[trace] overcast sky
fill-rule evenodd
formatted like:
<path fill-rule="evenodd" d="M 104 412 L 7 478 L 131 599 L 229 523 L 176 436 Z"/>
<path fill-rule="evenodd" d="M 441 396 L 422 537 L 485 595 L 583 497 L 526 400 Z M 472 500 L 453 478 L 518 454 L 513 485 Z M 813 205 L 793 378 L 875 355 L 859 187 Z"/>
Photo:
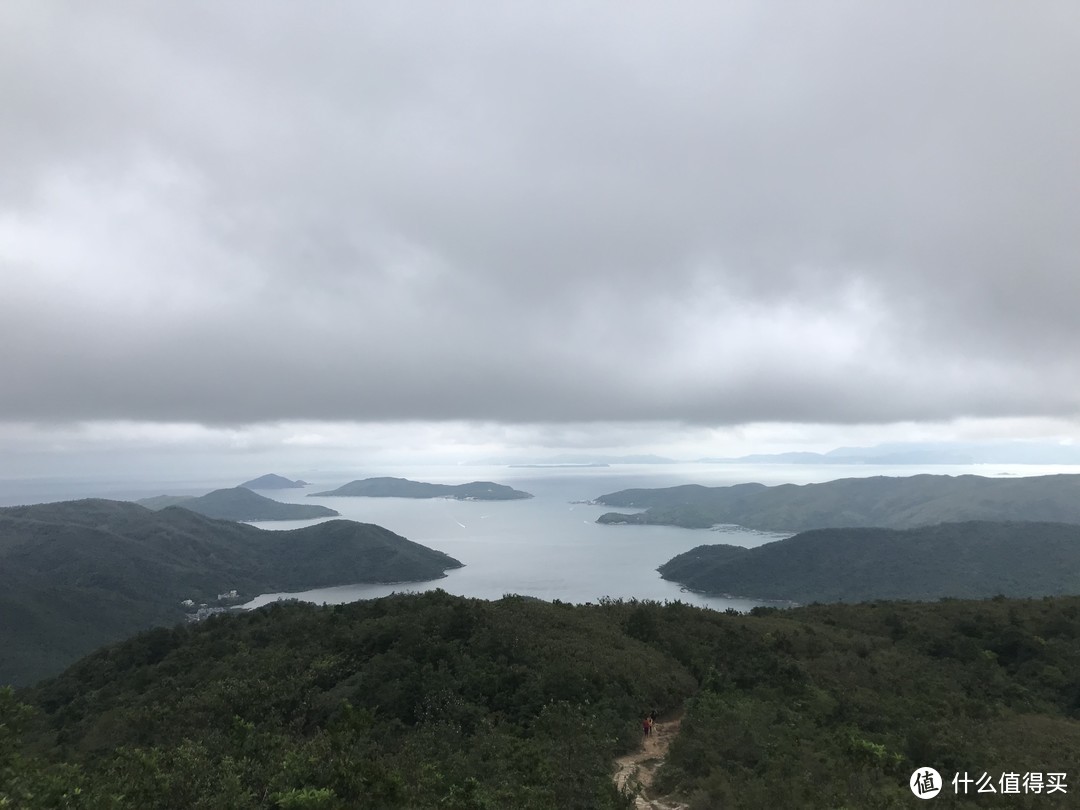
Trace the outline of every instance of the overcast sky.
<path fill-rule="evenodd" d="M 0 12 L 0 444 L 14 459 L 86 446 L 403 448 L 466 455 L 509 447 L 701 447 L 702 455 L 903 438 L 1072 436 L 1080 408 L 1080 7 L 1076 2 L 716 3 L 61 2 L 6 0 Z"/>

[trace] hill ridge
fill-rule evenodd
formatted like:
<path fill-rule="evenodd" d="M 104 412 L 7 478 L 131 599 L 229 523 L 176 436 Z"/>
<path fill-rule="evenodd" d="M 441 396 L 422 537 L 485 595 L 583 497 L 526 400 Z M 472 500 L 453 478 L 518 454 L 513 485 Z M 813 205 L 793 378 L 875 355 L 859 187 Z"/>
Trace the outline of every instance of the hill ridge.
<path fill-rule="evenodd" d="M 658 568 L 662 577 L 695 591 L 736 595 L 747 598 L 801 602 L 862 601 L 876 599 L 930 600 L 944 598 L 984 598 L 1002 594 L 1009 597 L 1034 597 L 1080 594 L 1080 526 L 1064 523 L 969 521 L 909 529 L 863 528 L 814 529 L 751 549 L 721 544 L 699 546 L 669 560 Z"/>
<path fill-rule="evenodd" d="M 282 520 L 300 520 L 339 516 L 340 512 L 321 505 L 285 503 L 263 496 L 242 485 L 237 487 L 218 489 L 201 496 L 160 496 L 139 500 L 137 504 L 153 509 L 162 509 L 176 506 L 211 518 L 244 522 Z"/>
<path fill-rule="evenodd" d="M 153 511 L 132 503 L 88 499 L 79 501 L 0 508 L 0 654 L 0 682 L 25 682 L 48 674 L 98 646 L 154 625 L 171 624 L 185 619 L 181 600 L 213 601 L 217 594 L 236 589 L 244 596 L 366 582 L 430 581 L 463 564 L 450 556 L 405 539 L 383 527 L 341 519 L 287 531 L 269 531 L 235 522 L 213 519 L 179 506 Z"/>
<path fill-rule="evenodd" d="M 602 523 L 678 525 L 689 528 L 706 528 L 719 524 L 734 524 L 763 531 L 794 532 L 818 528 L 866 527 L 906 528 L 967 520 L 1037 520 L 1080 524 L 1080 475 L 1068 474 L 1011 478 L 992 478 L 967 474 L 959 476 L 923 474 L 913 476 L 849 478 L 820 483 L 767 486 L 758 483 L 721 487 L 707 487 L 695 484 L 653 489 L 629 489 L 600 496 L 595 502 L 611 506 L 640 508 L 645 511 L 636 514 L 606 513 L 597 518 Z"/>

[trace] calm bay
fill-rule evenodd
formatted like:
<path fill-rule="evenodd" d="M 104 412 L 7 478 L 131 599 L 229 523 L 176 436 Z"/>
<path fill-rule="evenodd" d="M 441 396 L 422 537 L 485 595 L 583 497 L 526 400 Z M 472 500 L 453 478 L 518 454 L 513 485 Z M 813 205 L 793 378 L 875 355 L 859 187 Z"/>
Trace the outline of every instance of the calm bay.
<path fill-rule="evenodd" d="M 600 513 L 617 510 L 587 502 L 604 494 L 632 487 L 661 487 L 692 483 L 720 486 L 754 481 L 769 485 L 814 483 L 850 477 L 915 475 L 921 473 L 957 475 L 1022 476 L 1080 472 L 1080 467 L 1060 465 L 912 465 L 894 466 L 822 464 L 715 464 L 679 463 L 578 467 L 523 467 L 456 465 L 362 468 L 347 470 L 280 471 L 312 482 L 307 488 L 264 491 L 259 494 L 285 502 L 321 504 L 340 511 L 342 518 L 381 525 L 415 542 L 443 551 L 465 564 L 433 581 L 376 585 L 349 584 L 288 594 L 261 594 L 247 603 L 252 608 L 286 597 L 321 603 L 339 603 L 403 592 L 440 588 L 462 596 L 496 600 L 509 593 L 575 603 L 594 602 L 603 598 L 676 600 L 717 609 L 745 610 L 762 603 L 750 595 L 708 596 L 683 590 L 679 585 L 662 580 L 655 569 L 672 557 L 702 544 L 724 543 L 752 547 L 787 536 L 727 527 L 705 530 L 658 526 L 601 525 L 595 522 Z M 238 480 L 147 477 L 135 479 L 83 480 L 13 480 L 0 482 L 0 505 L 99 497 L 130 500 L 164 493 L 197 495 L 238 484 Z M 343 497 L 308 497 L 308 493 L 332 489 L 354 479 L 387 475 L 429 482 L 455 484 L 478 480 L 494 481 L 533 493 L 533 499 L 512 501 Z M 252 525 L 268 530 L 284 530 L 321 521 L 267 521 Z"/>

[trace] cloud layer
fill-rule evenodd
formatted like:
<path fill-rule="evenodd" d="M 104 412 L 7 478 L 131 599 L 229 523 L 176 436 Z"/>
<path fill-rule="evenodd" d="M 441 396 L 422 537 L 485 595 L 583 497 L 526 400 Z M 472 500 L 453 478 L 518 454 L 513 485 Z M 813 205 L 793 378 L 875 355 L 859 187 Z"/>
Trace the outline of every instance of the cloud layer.
<path fill-rule="evenodd" d="M 1079 411 L 1080 231 L 1080 10 L 1075 4 L 921 3 L 886 8 L 851 1 L 780 8 L 766 4 L 550 4 L 529 9 L 476 4 L 200 3 L 171 7 L 133 3 L 78 5 L 27 1 L 6 5 L 0 30 L 0 145 L 7 165 L 0 179 L 0 420 L 119 420 L 235 424 L 288 420 L 482 420 L 510 423 L 645 421 L 722 425 L 769 422 L 878 423 L 984 417 L 1072 417 Z"/>

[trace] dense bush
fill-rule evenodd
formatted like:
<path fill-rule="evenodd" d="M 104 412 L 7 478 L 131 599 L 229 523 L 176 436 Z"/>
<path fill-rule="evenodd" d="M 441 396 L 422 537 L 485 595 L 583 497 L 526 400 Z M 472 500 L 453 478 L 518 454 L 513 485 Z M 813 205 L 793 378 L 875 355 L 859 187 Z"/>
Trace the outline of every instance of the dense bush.
<path fill-rule="evenodd" d="M 610 782 L 612 758 L 637 746 L 641 712 L 684 713 L 682 730 L 660 772 L 658 786 L 695 807 L 908 807 L 912 799 L 906 783 L 915 766 L 931 765 L 944 774 L 1067 771 L 1080 754 L 1080 598 L 832 605 L 734 616 L 675 604 L 608 601 L 584 608 L 514 597 L 488 603 L 435 592 L 332 607 L 287 603 L 190 627 L 151 631 L 83 659 L 64 674 L 18 696 L 0 692 L 0 806 L 82 808 L 580 808 L 629 807 Z M 1008 807 L 1066 807 L 1072 795 L 1012 795 Z M 950 788 L 936 799 L 936 806 L 957 806 Z"/>

